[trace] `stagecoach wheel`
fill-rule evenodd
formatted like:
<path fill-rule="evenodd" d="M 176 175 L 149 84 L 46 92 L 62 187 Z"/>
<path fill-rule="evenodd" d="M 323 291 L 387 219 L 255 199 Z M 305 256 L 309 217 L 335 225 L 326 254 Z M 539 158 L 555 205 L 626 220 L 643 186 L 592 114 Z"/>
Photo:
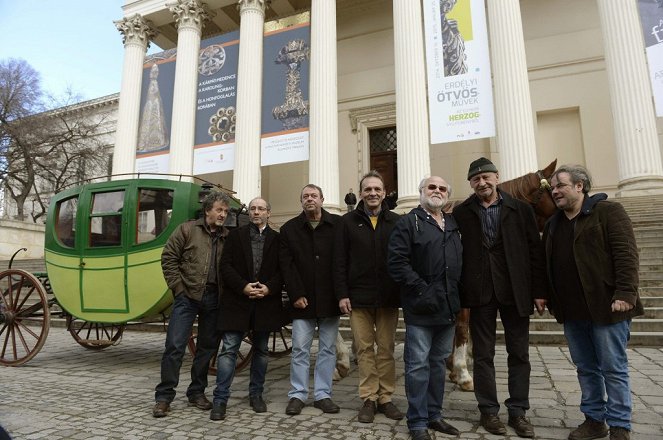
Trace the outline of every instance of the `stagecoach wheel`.
<path fill-rule="evenodd" d="M 238 353 L 237 356 L 235 371 L 236 373 L 242 371 L 247 366 L 248 366 L 253 355 L 253 349 L 252 342 L 249 336 L 246 336 L 243 340 Z M 216 369 L 218 353 L 218 348 L 211 357 L 208 372 L 209 375 L 216 375 L 217 369 Z M 189 339 L 187 346 L 192 357 L 195 357 L 196 349 L 196 335 L 192 334 Z"/>
<path fill-rule="evenodd" d="M 86 321 L 78 319 L 70 315 L 67 315 L 67 329 L 78 344 L 88 349 L 95 350 L 100 350 L 120 343 L 125 326 L 124 324 L 112 324 Z"/>
<path fill-rule="evenodd" d="M 270 339 L 268 348 L 270 357 L 282 357 L 290 354 L 292 350 L 292 330 L 290 324 L 288 324 L 283 326 L 280 330 L 272 333 Z"/>
<path fill-rule="evenodd" d="M 2 294 L 0 298 L 0 364 L 8 366 L 16 366 L 24 364 L 34 357 L 43 347 L 50 328 L 50 314 L 48 301 L 45 290 L 36 277 L 29 273 L 19 269 L 10 269 L 0 272 L 0 290 Z"/>

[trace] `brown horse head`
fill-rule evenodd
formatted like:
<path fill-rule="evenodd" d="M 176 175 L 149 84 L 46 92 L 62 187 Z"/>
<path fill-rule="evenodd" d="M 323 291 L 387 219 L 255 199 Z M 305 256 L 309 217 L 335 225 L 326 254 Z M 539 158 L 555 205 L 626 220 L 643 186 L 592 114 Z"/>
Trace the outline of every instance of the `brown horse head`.
<path fill-rule="evenodd" d="M 555 159 L 545 168 L 499 184 L 498 188 L 508 193 L 514 197 L 531 205 L 535 213 L 539 230 L 542 231 L 545 223 L 548 218 L 554 214 L 556 206 L 552 198 L 551 187 L 549 181 L 556 167 L 557 160 Z"/>

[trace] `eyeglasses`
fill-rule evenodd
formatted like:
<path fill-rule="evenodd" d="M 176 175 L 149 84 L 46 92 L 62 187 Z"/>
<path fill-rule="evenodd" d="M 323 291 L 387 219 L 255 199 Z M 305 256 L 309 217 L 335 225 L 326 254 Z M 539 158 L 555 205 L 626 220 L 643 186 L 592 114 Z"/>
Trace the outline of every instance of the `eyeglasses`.
<path fill-rule="evenodd" d="M 428 190 L 433 191 L 437 189 L 439 189 L 439 191 L 443 193 L 447 192 L 448 189 L 447 186 L 431 184 L 430 183 L 427 187 Z"/>

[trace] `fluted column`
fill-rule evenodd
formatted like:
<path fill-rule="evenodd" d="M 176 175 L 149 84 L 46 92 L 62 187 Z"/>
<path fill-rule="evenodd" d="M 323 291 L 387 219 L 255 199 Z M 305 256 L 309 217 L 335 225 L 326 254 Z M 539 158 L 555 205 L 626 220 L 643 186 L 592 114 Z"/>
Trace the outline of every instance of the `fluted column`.
<path fill-rule="evenodd" d="M 635 0 L 598 0 L 598 5 L 604 44 L 605 58 L 608 76 L 619 173 L 619 195 L 641 195 L 653 193 L 663 193 L 663 168 L 657 135 L 655 118 L 638 14 Z"/>
<path fill-rule="evenodd" d="M 167 5 L 175 18 L 178 31 L 177 52 L 173 101 L 172 127 L 170 145 L 169 169 L 171 174 L 184 175 L 191 175 L 193 171 L 193 147 L 195 139 L 195 125 L 198 73 L 198 60 L 202 28 L 204 24 L 210 17 L 207 6 L 199 0 L 178 0 Z M 179 176 L 172 179 L 179 180 Z"/>
<path fill-rule="evenodd" d="M 254 197 L 261 195 L 261 170 L 260 166 L 261 132 L 262 77 L 263 47 L 263 33 L 265 9 L 265 0 L 239 0 L 240 16 L 240 34 L 237 89 L 237 120 L 235 130 L 235 159 L 233 179 L 233 190 L 237 193 L 237 197 L 247 204 Z"/>
<path fill-rule="evenodd" d="M 398 134 L 397 138 L 398 204 L 399 210 L 406 210 L 419 204 L 418 185 L 422 178 L 430 175 L 430 152 L 426 92 L 426 80 L 424 68 L 424 50 L 421 5 L 419 1 L 405 0 L 393 0 L 395 64 L 396 116 Z"/>
<path fill-rule="evenodd" d="M 324 192 L 324 208 L 332 212 L 340 214 L 339 183 L 338 140 L 337 58 L 336 23 L 336 7 L 335 0 L 311 0 L 311 46 L 310 101 L 310 133 L 309 182 L 320 186 Z"/>
<path fill-rule="evenodd" d="M 113 155 L 112 174 L 119 174 L 133 173 L 135 168 L 135 159 L 137 139 L 139 125 L 141 90 L 144 58 L 150 39 L 154 38 L 157 34 L 150 21 L 137 14 L 114 22 L 117 29 L 122 34 L 125 50 L 124 55 L 115 144 Z M 126 179 L 132 176 L 118 176 L 113 179 Z"/>
<path fill-rule="evenodd" d="M 519 0 L 488 0 L 488 16 L 495 102 L 496 138 L 497 148 L 500 155 L 500 177 L 502 181 L 514 178 L 538 169 L 533 117 Z"/>

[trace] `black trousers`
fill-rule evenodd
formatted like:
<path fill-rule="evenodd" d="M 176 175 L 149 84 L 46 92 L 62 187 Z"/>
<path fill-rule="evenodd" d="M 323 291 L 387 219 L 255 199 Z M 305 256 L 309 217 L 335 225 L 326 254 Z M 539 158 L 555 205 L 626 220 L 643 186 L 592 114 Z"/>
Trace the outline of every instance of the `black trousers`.
<path fill-rule="evenodd" d="M 494 362 L 496 335 L 496 321 L 498 309 L 504 328 L 507 353 L 508 379 L 509 398 L 505 402 L 510 417 L 524 415 L 529 408 L 529 388 L 531 367 L 529 360 L 529 317 L 520 317 L 515 305 L 500 304 L 494 295 L 490 303 L 483 306 L 470 308 L 470 333 L 472 338 L 474 363 L 473 373 L 475 394 L 481 414 L 497 414 L 500 407 L 497 394 Z"/>

